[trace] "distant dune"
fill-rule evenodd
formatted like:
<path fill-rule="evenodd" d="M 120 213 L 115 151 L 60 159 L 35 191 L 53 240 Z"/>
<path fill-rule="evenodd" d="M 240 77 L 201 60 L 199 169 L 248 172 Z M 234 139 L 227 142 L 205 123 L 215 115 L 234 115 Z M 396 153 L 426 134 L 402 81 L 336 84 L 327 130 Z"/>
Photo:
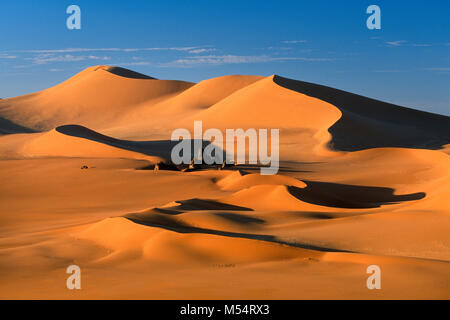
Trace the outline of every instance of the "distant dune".
<path fill-rule="evenodd" d="M 197 84 L 182 81 L 160 80 L 120 67 L 96 66 L 86 69 L 63 83 L 42 91 L 0 101 L 0 199 L 0 294 L 3 299 L 44 298 L 95 299 L 101 298 L 165 299 L 450 299 L 450 118 L 390 104 L 328 87 L 274 75 L 269 77 L 232 75 L 202 81 Z M 202 120 L 204 128 L 280 129 L 280 168 L 277 175 L 260 176 L 259 165 L 241 164 L 220 169 L 215 166 L 187 169 L 171 165 L 170 153 L 177 141 L 169 141 L 172 130 L 184 127 L 192 132 L 194 120 Z M 67 291 L 65 269 L 72 264 L 80 265 L 83 277 L 83 291 Z M 368 290 L 366 268 L 374 263 L 382 269 L 382 290 Z"/>
<path fill-rule="evenodd" d="M 192 86 L 190 82 L 158 80 L 148 77 L 138 76 L 138 74 L 124 69 L 101 66 L 88 68 L 66 81 L 56 86 L 37 93 L 9 99 L 2 100 L 0 107 L 2 117 L 18 125 L 37 131 L 46 131 L 65 124 L 73 123 L 100 128 L 107 127 L 131 111 L 139 104 L 151 101 L 155 101 L 179 93 Z"/>

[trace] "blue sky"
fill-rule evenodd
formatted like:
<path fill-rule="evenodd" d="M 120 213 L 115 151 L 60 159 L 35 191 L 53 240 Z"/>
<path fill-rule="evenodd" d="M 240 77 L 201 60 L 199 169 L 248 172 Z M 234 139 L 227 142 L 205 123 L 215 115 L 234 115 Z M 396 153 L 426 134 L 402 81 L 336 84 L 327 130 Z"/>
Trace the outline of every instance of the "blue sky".
<path fill-rule="evenodd" d="M 0 4 L 0 97 L 9 97 L 41 90 L 63 81 L 86 67 L 101 64 L 121 66 L 162 79 L 177 79 L 197 82 L 209 78 L 230 74 L 278 75 L 326 85 L 389 102 L 450 116 L 450 2 L 446 0 L 408 1 L 399 0 L 380 1 L 348 0 L 344 1 L 220 0 L 161 1 L 151 0 L 106 1 L 102 0 L 44 0 L 36 1 L 2 0 Z M 82 30 L 68 30 L 66 26 L 66 7 L 76 3 L 81 9 Z M 366 26 L 366 7 L 376 3 L 381 9 L 381 30 L 369 30 Z"/>

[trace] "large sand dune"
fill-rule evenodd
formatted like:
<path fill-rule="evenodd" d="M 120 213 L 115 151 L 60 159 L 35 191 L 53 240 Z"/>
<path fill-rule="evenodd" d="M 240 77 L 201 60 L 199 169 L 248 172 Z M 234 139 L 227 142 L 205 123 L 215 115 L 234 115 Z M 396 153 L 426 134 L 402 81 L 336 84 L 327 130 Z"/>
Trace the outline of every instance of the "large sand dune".
<path fill-rule="evenodd" d="M 332 298 L 381 299 L 450 298 L 450 161 L 448 153 L 450 142 L 450 118 L 393 105 L 324 86 L 274 76 L 266 77 L 235 75 L 206 80 L 196 84 L 181 81 L 159 80 L 119 67 L 98 66 L 89 68 L 57 86 L 22 97 L 0 100 L 0 243 L 0 298 L 52 298 L 259 299 L 325 299 Z M 202 120 L 204 128 L 253 128 L 280 129 L 280 169 L 277 175 L 262 176 L 257 165 L 238 165 L 219 170 L 212 168 L 182 172 L 161 165 L 159 172 L 149 171 L 155 163 L 170 164 L 170 152 L 175 143 L 169 140 L 174 128 L 193 129 L 193 120 Z M 65 269 L 72 264 L 80 265 L 82 272 L 82 291 L 67 290 Z M 375 264 L 382 269 L 382 290 L 367 290 L 366 267 Z"/>
<path fill-rule="evenodd" d="M 66 81 L 56 86 L 37 93 L 9 99 L 5 99 L 0 102 L 0 114 L 17 125 L 36 130 L 43 131 L 49 130 L 58 126 L 73 123 L 84 125 L 94 128 L 101 128 L 108 127 L 120 118 L 131 112 L 135 108 L 142 103 L 158 100 L 179 93 L 194 85 L 190 82 L 158 80 L 148 77 L 136 76 L 136 73 L 106 66 L 88 68 Z"/>

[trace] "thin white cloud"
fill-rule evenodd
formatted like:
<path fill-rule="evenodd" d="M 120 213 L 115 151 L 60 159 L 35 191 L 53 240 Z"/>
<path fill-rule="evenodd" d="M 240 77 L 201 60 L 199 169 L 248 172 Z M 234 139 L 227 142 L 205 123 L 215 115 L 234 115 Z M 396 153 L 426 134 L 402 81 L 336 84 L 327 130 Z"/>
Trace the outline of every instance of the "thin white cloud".
<path fill-rule="evenodd" d="M 17 57 L 18 56 L 6 54 L 0 54 L 0 59 L 16 59 Z"/>
<path fill-rule="evenodd" d="M 285 61 L 305 61 L 314 62 L 327 61 L 331 61 L 334 59 L 324 58 L 318 58 L 296 57 L 273 57 L 265 55 L 253 56 L 222 55 L 207 55 L 203 56 L 197 56 L 187 57 L 173 61 L 167 64 L 163 64 L 162 66 L 171 67 L 182 66 L 205 65 L 237 64 L 254 63 L 280 62 Z"/>
<path fill-rule="evenodd" d="M 271 46 L 266 48 L 268 49 L 266 50 L 278 50 L 282 51 L 293 50 L 293 48 L 289 47 L 283 47 Z"/>
<path fill-rule="evenodd" d="M 209 49 L 203 48 L 199 48 L 197 49 L 189 50 L 188 52 L 192 54 L 196 54 L 210 52 L 216 51 L 216 49 L 212 48 L 207 48 Z"/>
<path fill-rule="evenodd" d="M 398 40 L 394 41 L 390 41 L 384 42 L 389 46 L 400 46 L 406 43 L 406 41 L 404 40 Z"/>
<path fill-rule="evenodd" d="M 73 53 L 96 52 L 127 52 L 150 51 L 187 51 L 198 50 L 209 46 L 192 46 L 190 47 L 161 47 L 139 48 L 74 48 L 52 49 L 30 50 L 23 50 L 18 52 L 27 53 L 37 53 L 41 54 L 50 53 L 56 54 L 57 53 Z"/>
<path fill-rule="evenodd" d="M 268 61 L 295 61 L 314 62 L 328 62 L 333 61 L 336 59 L 328 58 L 322 58 L 304 57 L 283 57 L 275 58 L 277 57 L 273 57 Z"/>
<path fill-rule="evenodd" d="M 127 62 L 119 63 L 116 65 L 125 66 L 144 66 L 153 64 L 150 62 L 143 61 L 140 61 L 136 62 Z"/>
<path fill-rule="evenodd" d="M 110 48 L 67 48 L 63 49 L 53 49 L 31 50 L 23 50 L 18 52 L 27 53 L 49 54 L 66 53 L 72 53 L 91 52 L 99 52 L 101 51 L 118 52 L 127 50 L 132 51 L 135 49 L 130 49 Z"/>
<path fill-rule="evenodd" d="M 217 55 L 208 55 L 206 56 L 195 56 L 182 59 L 176 60 L 177 63 L 186 64 L 226 64 L 245 63 L 266 62 L 268 57 L 264 56 L 248 56 L 226 55 L 219 56 Z"/>
<path fill-rule="evenodd" d="M 391 70 L 388 69 L 384 70 L 376 70 L 373 72 L 380 73 L 398 73 L 407 72 L 404 70 L 397 70 L 393 69 Z"/>
<path fill-rule="evenodd" d="M 435 71 L 441 73 L 450 73 L 450 67 L 436 67 L 432 68 L 426 68 L 423 70 L 430 71 Z"/>
<path fill-rule="evenodd" d="M 32 58 L 26 58 L 26 60 L 32 60 L 34 64 L 46 64 L 54 62 L 72 62 L 88 60 L 102 60 L 106 61 L 111 59 L 110 57 L 104 56 L 84 55 L 86 56 L 76 56 L 67 54 L 65 55 L 43 54 L 42 54 Z"/>
<path fill-rule="evenodd" d="M 305 43 L 308 41 L 304 40 L 284 40 L 286 41 L 281 41 L 282 43 L 287 44 L 294 44 Z"/>

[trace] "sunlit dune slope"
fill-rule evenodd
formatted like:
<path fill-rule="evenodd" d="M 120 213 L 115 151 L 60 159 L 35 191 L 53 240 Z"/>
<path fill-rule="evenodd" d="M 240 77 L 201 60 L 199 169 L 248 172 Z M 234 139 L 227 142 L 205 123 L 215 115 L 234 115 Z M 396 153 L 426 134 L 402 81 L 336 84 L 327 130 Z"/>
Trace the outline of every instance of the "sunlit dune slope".
<path fill-rule="evenodd" d="M 114 126 L 109 129 L 108 133 L 112 135 L 127 137 L 135 137 L 141 139 L 157 134 L 170 134 L 169 131 L 179 126 L 179 121 L 187 118 L 209 108 L 235 92 L 248 86 L 255 82 L 265 78 L 256 76 L 230 75 L 202 81 L 179 94 L 171 96 L 158 102 L 153 101 L 145 102 L 137 107 Z"/>
<path fill-rule="evenodd" d="M 269 241 L 259 241 L 255 239 L 235 237 L 224 237 L 219 234 L 215 235 L 196 233 L 177 233 L 159 228 L 149 227 L 134 223 L 128 219 L 118 218 L 106 219 L 75 235 L 82 239 L 90 239 L 105 246 L 114 252 L 110 255 L 99 260 L 96 263 L 116 262 L 126 260 L 133 251 L 139 255 L 134 258 L 142 258 L 152 261 L 177 263 L 181 261 L 187 266 L 193 264 L 201 265 L 207 263 L 242 263 L 278 260 L 315 256 L 319 256 L 322 254 L 291 247 L 285 246 Z"/>
<path fill-rule="evenodd" d="M 350 151 L 381 147 L 396 147 L 440 149 L 450 141 L 448 130 L 450 118 L 397 106 L 327 87 L 275 76 L 266 77 L 248 76 L 226 76 L 203 81 L 197 84 L 180 81 L 158 80 L 119 67 L 97 66 L 88 68 L 61 84 L 34 94 L 0 101 L 0 134 L 48 130 L 67 124 L 79 124 L 118 138 L 145 140 L 169 135 L 171 130 L 181 127 L 191 129 L 194 120 L 203 120 L 204 127 L 231 128 L 278 128 L 282 130 L 282 143 L 292 146 L 285 153 L 286 157 L 294 158 L 302 154 L 327 155 L 325 147 L 338 151 Z"/>
<path fill-rule="evenodd" d="M 153 79 L 125 69 L 105 66 L 98 66 L 88 68 L 62 83 L 51 88 L 35 93 L 15 98 L 0 100 L 0 116 L 5 118 L 20 126 L 39 131 L 52 129 L 58 126 L 70 123 L 74 123 L 91 127 L 95 129 L 108 127 L 131 111 L 133 107 L 144 102 L 157 100 L 183 91 L 194 84 L 188 82 Z"/>
<path fill-rule="evenodd" d="M 36 133 L 30 136 L 18 149 L 17 153 L 21 154 L 25 157 L 73 157 L 96 158 L 123 158 L 148 160 L 154 163 L 166 161 L 167 157 L 164 150 L 171 147 L 161 148 L 161 144 L 155 143 L 153 148 L 148 148 L 140 147 L 126 141 L 119 140 L 105 136 L 84 127 L 72 125 L 74 126 L 63 126 L 44 133 Z"/>

